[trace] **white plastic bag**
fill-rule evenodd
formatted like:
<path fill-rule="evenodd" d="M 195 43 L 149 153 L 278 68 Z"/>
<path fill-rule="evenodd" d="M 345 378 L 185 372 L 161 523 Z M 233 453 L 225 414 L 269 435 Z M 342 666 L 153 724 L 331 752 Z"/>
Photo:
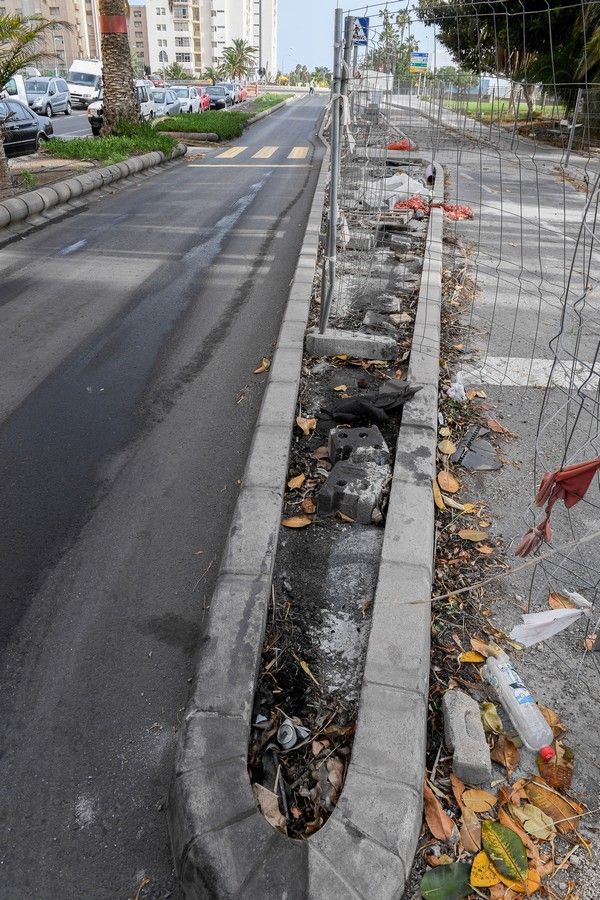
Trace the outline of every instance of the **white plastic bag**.
<path fill-rule="evenodd" d="M 449 398 L 457 402 L 462 403 L 466 402 L 467 400 L 464 386 L 462 373 L 458 373 L 449 388 L 446 389 L 446 393 Z"/>
<path fill-rule="evenodd" d="M 550 638 L 574 624 L 583 616 L 590 617 L 592 608 L 592 604 L 581 595 L 575 592 L 564 591 L 565 595 L 576 604 L 577 608 L 568 608 L 552 609 L 538 613 L 526 614 L 522 616 L 523 624 L 517 625 L 510 633 L 510 638 L 527 648 Z"/>

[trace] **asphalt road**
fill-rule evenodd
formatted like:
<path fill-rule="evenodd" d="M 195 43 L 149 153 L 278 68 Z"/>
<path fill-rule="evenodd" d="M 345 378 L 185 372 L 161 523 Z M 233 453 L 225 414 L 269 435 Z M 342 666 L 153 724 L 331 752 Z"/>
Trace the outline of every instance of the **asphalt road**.
<path fill-rule="evenodd" d="M 71 116 L 67 116 L 60 114 L 53 116 L 52 120 L 54 136 L 63 138 L 86 137 L 91 135 L 91 131 L 88 120 L 86 110 L 77 110 L 73 109 Z"/>
<path fill-rule="evenodd" d="M 163 809 L 171 773 L 177 723 L 186 702 L 193 662 L 266 378 L 252 373 L 262 356 L 271 356 L 308 215 L 323 151 L 314 133 L 324 104 L 320 98 L 306 98 L 253 126 L 230 148 L 213 149 L 209 158 L 179 163 L 108 198 L 91 202 L 88 210 L 5 248 L 0 256 L 0 542 L 0 622 L 2 754 L 0 760 L 0 897 L 9 899 L 131 898 L 146 877 L 143 899 L 176 896 Z"/>

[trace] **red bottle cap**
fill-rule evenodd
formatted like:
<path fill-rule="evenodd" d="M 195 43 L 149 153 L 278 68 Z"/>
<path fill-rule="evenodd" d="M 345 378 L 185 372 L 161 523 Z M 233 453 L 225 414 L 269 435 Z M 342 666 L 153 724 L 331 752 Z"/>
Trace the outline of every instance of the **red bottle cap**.
<path fill-rule="evenodd" d="M 547 762 L 554 758 L 555 754 L 554 749 L 550 746 L 545 746 L 540 749 L 539 754 L 543 761 Z"/>

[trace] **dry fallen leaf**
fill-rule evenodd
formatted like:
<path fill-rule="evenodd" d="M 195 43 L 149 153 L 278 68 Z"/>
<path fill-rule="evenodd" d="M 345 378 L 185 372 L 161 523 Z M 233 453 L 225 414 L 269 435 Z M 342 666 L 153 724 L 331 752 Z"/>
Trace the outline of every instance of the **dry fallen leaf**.
<path fill-rule="evenodd" d="M 339 392 L 346 392 L 348 389 L 347 385 L 342 385 L 337 386 L 333 388 L 334 391 Z"/>
<path fill-rule="evenodd" d="M 460 489 L 460 483 L 451 473 L 446 470 L 443 470 L 438 473 L 437 478 L 439 486 L 442 490 L 450 494 L 457 493 Z"/>
<path fill-rule="evenodd" d="M 486 423 L 488 428 L 493 432 L 508 435 L 512 435 L 512 433 L 507 429 L 499 422 L 493 418 L 489 418 Z"/>
<path fill-rule="evenodd" d="M 302 669 L 311 679 L 319 687 L 319 682 L 313 674 L 307 662 L 303 660 L 300 660 L 300 665 Z"/>
<path fill-rule="evenodd" d="M 573 765 L 574 755 L 572 750 L 557 740 L 554 747 L 555 751 L 555 756 L 551 759 L 545 762 L 538 753 L 537 762 L 538 770 L 546 782 L 552 787 L 558 790 L 563 790 L 568 789 L 571 785 L 573 774 Z"/>
<path fill-rule="evenodd" d="M 492 555 L 494 551 L 492 547 L 486 544 L 478 544 L 477 548 L 476 548 L 479 553 L 485 555 Z"/>
<path fill-rule="evenodd" d="M 253 788 L 254 794 L 260 809 L 262 813 L 270 824 L 276 829 L 287 835 L 287 826 L 285 816 L 281 813 L 277 795 L 260 784 L 254 783 Z"/>
<path fill-rule="evenodd" d="M 443 809 L 440 802 L 433 792 L 428 783 L 424 782 L 423 790 L 424 800 L 424 813 L 427 824 L 433 836 L 439 840 L 448 840 L 452 835 L 454 828 L 454 822 Z"/>
<path fill-rule="evenodd" d="M 450 508 L 460 511 L 465 511 L 465 506 L 451 497 L 442 494 L 442 499 L 445 504 Z"/>
<path fill-rule="evenodd" d="M 466 788 L 464 783 L 452 771 L 450 774 L 450 778 L 453 794 L 457 805 L 462 809 L 462 796 Z"/>
<path fill-rule="evenodd" d="M 502 723 L 497 711 L 495 704 L 491 702 L 483 702 L 481 705 L 481 717 L 485 732 L 492 732 L 500 735 L 504 730 Z"/>
<path fill-rule="evenodd" d="M 481 848 L 481 824 L 476 814 L 466 806 L 462 811 L 462 823 L 460 829 L 460 840 L 465 850 L 470 853 L 477 853 Z"/>
<path fill-rule="evenodd" d="M 315 418 L 308 418 L 297 416 L 296 419 L 296 423 L 306 437 L 309 437 L 311 432 L 315 429 L 317 423 Z"/>
<path fill-rule="evenodd" d="M 446 510 L 446 506 L 436 479 L 432 479 L 432 487 L 435 506 L 440 510 Z"/>
<path fill-rule="evenodd" d="M 557 713 L 540 703 L 538 703 L 538 708 L 552 729 L 555 738 L 559 738 L 566 732 L 566 728 L 562 723 Z"/>
<path fill-rule="evenodd" d="M 458 534 L 461 539 L 476 543 L 484 540 L 487 536 L 485 532 L 471 529 L 463 529 L 458 532 Z"/>
<path fill-rule="evenodd" d="M 328 773 L 328 780 L 335 790 L 336 794 L 339 794 L 343 785 L 344 775 L 344 764 L 340 758 L 334 755 L 327 759 L 326 766 Z"/>
<path fill-rule="evenodd" d="M 514 804 L 509 804 L 509 811 L 513 818 L 521 823 L 526 833 L 539 840 L 546 841 L 556 833 L 556 828 L 552 819 L 540 809 L 530 803 L 526 803 L 521 806 Z"/>
<path fill-rule="evenodd" d="M 284 519 L 281 523 L 284 527 L 291 528 L 302 528 L 307 526 L 313 524 L 313 519 L 306 515 L 297 515 L 299 516 L 294 516 Z"/>
<path fill-rule="evenodd" d="M 447 426 L 444 426 L 439 429 L 439 432 L 438 432 L 441 437 L 450 437 L 451 433 L 451 429 Z"/>
<path fill-rule="evenodd" d="M 474 663 L 476 664 L 485 662 L 486 657 L 479 653 L 475 651 L 471 650 L 472 651 L 465 651 L 459 655 L 459 663 Z"/>
<path fill-rule="evenodd" d="M 479 789 L 470 789 L 465 791 L 462 797 L 464 806 L 472 811 L 481 813 L 488 812 L 496 805 L 497 800 L 496 796 L 487 791 Z"/>
<path fill-rule="evenodd" d="M 491 753 L 491 758 L 493 760 L 506 768 L 509 778 L 518 765 L 520 760 L 520 754 L 518 749 L 512 741 L 503 734 L 501 734 L 494 749 Z"/>
<path fill-rule="evenodd" d="M 571 599 L 558 592 L 550 592 L 548 599 L 548 604 L 551 609 L 559 609 L 563 608 L 570 609 L 574 609 L 578 607 Z"/>
<path fill-rule="evenodd" d="M 444 439 L 438 443 L 438 450 L 444 455 L 450 455 L 456 452 L 457 447 L 455 443 L 448 439 Z"/>
<path fill-rule="evenodd" d="M 560 794 L 545 783 L 543 779 L 535 778 L 525 786 L 525 790 L 529 801 L 540 809 L 553 820 L 558 830 L 563 834 L 576 830 L 580 815 L 586 809 L 583 805 Z"/>
<path fill-rule="evenodd" d="M 490 645 L 476 637 L 471 637 L 470 642 L 472 649 L 486 657 L 486 658 L 492 655 L 492 649 Z"/>
<path fill-rule="evenodd" d="M 597 633 L 590 633 L 584 640 L 584 645 L 585 649 L 589 652 L 593 651 L 595 645 L 597 640 Z"/>
<path fill-rule="evenodd" d="M 254 374 L 261 374 L 266 372 L 270 369 L 271 363 L 270 359 L 266 357 L 263 357 L 260 362 L 258 366 L 254 371 Z"/>
<path fill-rule="evenodd" d="M 350 524 L 354 524 L 356 520 L 352 518 L 344 513 L 340 511 L 337 511 L 336 516 L 338 518 L 342 521 Z"/>
<path fill-rule="evenodd" d="M 325 445 L 317 448 L 313 453 L 313 457 L 318 460 L 329 460 L 329 448 Z"/>
<path fill-rule="evenodd" d="M 316 512 L 316 505 L 314 501 L 310 498 L 305 498 L 301 503 L 300 507 L 303 513 L 311 514 Z"/>
<path fill-rule="evenodd" d="M 288 488 L 292 489 L 296 489 L 302 486 L 305 480 L 305 474 L 302 473 L 292 478 L 288 481 Z"/>

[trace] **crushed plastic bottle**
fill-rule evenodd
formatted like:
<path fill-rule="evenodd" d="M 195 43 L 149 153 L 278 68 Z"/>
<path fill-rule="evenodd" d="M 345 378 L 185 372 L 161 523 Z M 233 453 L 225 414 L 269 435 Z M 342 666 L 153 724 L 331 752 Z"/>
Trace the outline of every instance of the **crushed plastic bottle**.
<path fill-rule="evenodd" d="M 552 730 L 540 711 L 534 698 L 530 693 L 515 670 L 508 655 L 498 645 L 493 645 L 493 656 L 489 656 L 482 670 L 482 676 L 493 688 L 525 746 L 532 751 L 539 752 L 544 760 L 548 762 L 555 754 L 551 745 L 554 739 Z"/>

